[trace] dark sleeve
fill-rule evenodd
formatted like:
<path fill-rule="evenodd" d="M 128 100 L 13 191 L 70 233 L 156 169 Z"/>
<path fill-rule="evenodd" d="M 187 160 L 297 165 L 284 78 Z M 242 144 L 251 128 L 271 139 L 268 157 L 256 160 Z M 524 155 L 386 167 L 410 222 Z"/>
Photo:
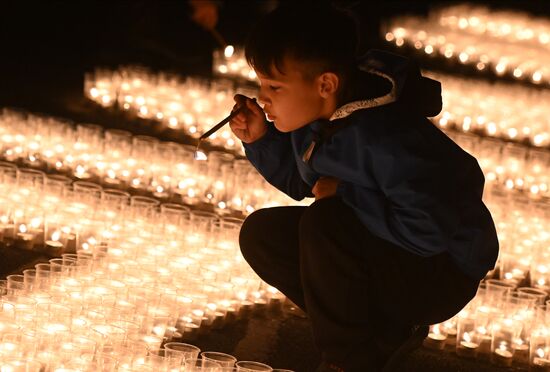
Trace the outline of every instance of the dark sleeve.
<path fill-rule="evenodd" d="M 295 200 L 301 200 L 305 197 L 312 197 L 311 187 L 304 182 L 298 171 L 290 139 L 290 133 L 283 133 L 276 130 L 273 125 L 268 123 L 268 130 L 264 136 L 256 141 L 248 144 L 243 143 L 247 157 L 253 165 L 259 172 L 269 183 Z"/>

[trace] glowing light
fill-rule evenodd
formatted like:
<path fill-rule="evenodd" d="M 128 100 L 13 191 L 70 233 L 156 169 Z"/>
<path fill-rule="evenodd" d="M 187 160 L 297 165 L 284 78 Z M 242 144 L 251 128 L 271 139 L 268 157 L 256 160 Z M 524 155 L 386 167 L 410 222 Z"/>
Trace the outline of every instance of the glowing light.
<path fill-rule="evenodd" d="M 459 54 L 459 58 L 460 62 L 465 63 L 468 61 L 469 57 L 468 53 L 464 52 L 462 52 Z"/>
<path fill-rule="evenodd" d="M 196 161 L 197 160 L 203 161 L 207 160 L 207 155 L 203 152 L 199 150 L 198 149 L 195 153 L 194 157 Z"/>
<path fill-rule="evenodd" d="M 233 55 L 235 50 L 233 46 L 231 45 L 227 45 L 224 50 L 224 56 L 227 58 L 231 58 Z"/>
<path fill-rule="evenodd" d="M 51 236 L 51 240 L 55 241 L 59 241 L 61 236 L 61 232 L 59 231 L 54 231 Z"/>

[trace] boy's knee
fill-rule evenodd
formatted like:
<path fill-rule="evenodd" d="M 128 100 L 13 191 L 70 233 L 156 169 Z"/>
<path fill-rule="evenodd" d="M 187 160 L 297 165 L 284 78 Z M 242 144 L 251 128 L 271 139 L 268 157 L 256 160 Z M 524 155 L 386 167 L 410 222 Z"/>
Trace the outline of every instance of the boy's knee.
<path fill-rule="evenodd" d="M 266 209 L 261 209 L 252 213 L 246 218 L 241 227 L 239 235 L 239 243 L 241 251 L 245 259 L 249 262 L 250 258 L 257 254 L 259 245 L 263 235 L 263 230 L 265 227 L 265 222 Z"/>

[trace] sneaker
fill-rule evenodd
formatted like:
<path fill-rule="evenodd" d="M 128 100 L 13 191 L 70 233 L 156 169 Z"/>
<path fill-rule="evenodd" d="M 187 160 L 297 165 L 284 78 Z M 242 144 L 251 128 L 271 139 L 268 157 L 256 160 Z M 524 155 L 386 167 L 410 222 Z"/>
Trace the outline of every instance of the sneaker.
<path fill-rule="evenodd" d="M 396 367 L 398 367 L 408 354 L 421 346 L 424 339 L 428 335 L 429 327 L 427 326 L 413 326 L 411 329 L 411 334 L 407 340 L 403 343 L 395 350 L 387 361 L 382 370 L 382 372 L 388 372 L 397 371 Z"/>

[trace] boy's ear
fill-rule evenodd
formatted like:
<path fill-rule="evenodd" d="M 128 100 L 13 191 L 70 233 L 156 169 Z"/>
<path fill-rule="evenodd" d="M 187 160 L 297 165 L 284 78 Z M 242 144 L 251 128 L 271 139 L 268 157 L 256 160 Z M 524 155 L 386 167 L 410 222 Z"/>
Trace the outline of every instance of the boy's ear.
<path fill-rule="evenodd" d="M 327 98 L 337 93 L 339 86 L 339 77 L 335 73 L 329 72 L 323 72 L 319 77 L 319 92 L 322 98 Z"/>

